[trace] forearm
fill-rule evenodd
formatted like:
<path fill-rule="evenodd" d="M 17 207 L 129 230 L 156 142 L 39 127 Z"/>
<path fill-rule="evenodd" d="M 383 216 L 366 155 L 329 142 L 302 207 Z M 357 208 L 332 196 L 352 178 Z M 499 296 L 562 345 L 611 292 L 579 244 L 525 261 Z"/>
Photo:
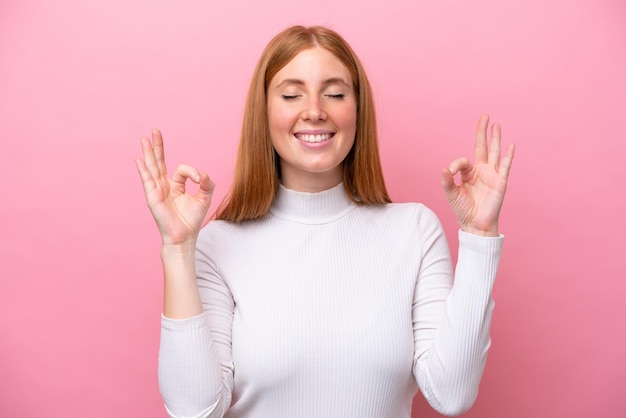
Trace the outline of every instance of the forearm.
<path fill-rule="evenodd" d="M 164 245 L 161 251 L 161 257 L 163 265 L 164 279 L 164 296 L 163 315 L 168 318 L 175 319 L 181 319 L 190 318 L 201 314 L 203 310 L 197 286 L 195 260 L 195 241 L 177 245 Z"/>
<path fill-rule="evenodd" d="M 219 359 L 212 334 L 209 328 L 208 314 L 204 314 L 183 320 L 176 320 L 162 317 L 161 340 L 159 356 L 159 385 L 161 394 L 170 417 L 221 417 L 230 404 L 230 393 L 232 389 L 232 364 Z"/>
<path fill-rule="evenodd" d="M 461 242 L 455 276 L 454 284 L 445 302 L 445 307 L 434 335 L 428 354 L 418 361 L 416 374 L 426 397 L 434 408 L 447 415 L 457 415 L 469 409 L 475 400 L 486 361 L 490 340 L 489 332 L 492 312 L 494 306 L 491 293 L 499 261 L 502 238 L 481 238 L 460 234 Z"/>
<path fill-rule="evenodd" d="M 230 340 L 223 342 L 220 336 L 230 334 L 229 329 L 230 319 L 223 323 L 219 320 L 224 317 L 203 311 L 198 283 L 205 274 L 196 265 L 196 258 L 203 258 L 196 254 L 196 242 L 187 245 L 170 247 L 164 245 L 162 252 L 165 280 L 164 306 L 161 333 L 161 344 L 159 356 L 159 380 L 160 390 L 170 417 L 222 417 L 230 403 L 233 375 L 233 368 L 229 350 L 224 352 L 223 346 L 230 347 Z"/>

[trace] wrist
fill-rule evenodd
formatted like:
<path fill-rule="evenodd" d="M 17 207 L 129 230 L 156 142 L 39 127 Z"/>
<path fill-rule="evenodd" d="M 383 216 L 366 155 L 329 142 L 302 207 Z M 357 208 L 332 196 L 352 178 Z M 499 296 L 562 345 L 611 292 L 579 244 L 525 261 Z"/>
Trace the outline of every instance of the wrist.
<path fill-rule="evenodd" d="M 485 237 L 497 237 L 499 236 L 497 224 L 495 227 L 485 230 L 477 228 L 471 226 L 461 225 L 461 230 L 464 232 L 475 235 Z"/>
<path fill-rule="evenodd" d="M 194 239 L 178 243 L 163 243 L 161 249 L 161 256 L 164 257 L 173 256 L 177 256 L 191 254 L 195 253 L 196 244 L 196 240 Z"/>

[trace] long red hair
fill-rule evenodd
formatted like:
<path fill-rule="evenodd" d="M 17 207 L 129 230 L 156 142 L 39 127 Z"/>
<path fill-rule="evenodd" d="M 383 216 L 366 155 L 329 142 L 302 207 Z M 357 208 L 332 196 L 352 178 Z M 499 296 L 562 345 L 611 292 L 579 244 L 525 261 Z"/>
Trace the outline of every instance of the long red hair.
<path fill-rule="evenodd" d="M 301 51 L 315 47 L 322 47 L 335 55 L 345 66 L 351 75 L 357 102 L 357 124 L 355 143 L 343 162 L 343 182 L 346 193 L 356 203 L 367 205 L 387 204 L 390 200 L 383 178 L 378 148 L 376 120 L 371 88 L 362 66 L 356 55 L 346 41 L 338 34 L 330 29 L 318 26 L 307 27 L 293 26 L 276 35 L 266 47 L 255 69 L 248 92 L 233 183 L 230 193 L 216 211 L 216 219 L 238 222 L 262 217 L 268 212 L 280 183 L 280 160 L 272 145 L 269 129 L 267 110 L 267 88 L 274 76 Z"/>

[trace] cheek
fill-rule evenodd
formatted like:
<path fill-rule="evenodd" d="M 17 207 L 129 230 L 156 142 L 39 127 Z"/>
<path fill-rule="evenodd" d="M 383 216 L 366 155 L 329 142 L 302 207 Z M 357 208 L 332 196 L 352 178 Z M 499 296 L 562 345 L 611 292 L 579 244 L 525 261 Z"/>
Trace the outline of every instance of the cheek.
<path fill-rule="evenodd" d="M 345 108 L 339 115 L 338 113 L 337 123 L 340 124 L 341 128 L 348 131 L 351 130 L 356 131 L 357 116 L 356 111 L 356 106 L 351 106 Z"/>
<path fill-rule="evenodd" d="M 289 131 L 293 124 L 292 119 L 288 112 L 286 112 L 279 107 L 274 107 L 268 106 L 268 121 L 270 132 L 274 132 Z"/>

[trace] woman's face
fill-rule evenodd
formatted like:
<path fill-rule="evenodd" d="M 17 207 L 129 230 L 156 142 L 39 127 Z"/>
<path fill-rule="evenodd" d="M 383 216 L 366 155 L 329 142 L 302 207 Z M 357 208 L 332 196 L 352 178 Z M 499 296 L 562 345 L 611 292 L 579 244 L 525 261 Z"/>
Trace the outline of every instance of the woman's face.
<path fill-rule="evenodd" d="M 342 163 L 354 143 L 356 131 L 357 105 L 351 77 L 346 67 L 330 52 L 320 46 L 304 50 L 297 55 L 275 75 L 268 86 L 267 99 L 269 126 L 272 143 L 280 158 L 282 183 L 287 188 L 300 191 L 315 192 L 328 189 L 339 184 L 342 179 Z"/>

